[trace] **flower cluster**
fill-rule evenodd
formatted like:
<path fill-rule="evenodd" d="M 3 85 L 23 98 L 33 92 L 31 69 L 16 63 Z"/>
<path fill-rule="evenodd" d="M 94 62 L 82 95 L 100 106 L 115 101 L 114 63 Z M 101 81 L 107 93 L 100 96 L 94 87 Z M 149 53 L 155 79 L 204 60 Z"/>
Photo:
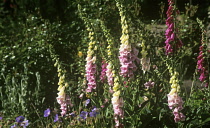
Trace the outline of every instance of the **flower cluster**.
<path fill-rule="evenodd" d="M 137 58 L 138 52 L 138 50 L 132 46 L 129 39 L 130 39 L 128 32 L 129 30 L 127 21 L 125 15 L 123 13 L 122 4 L 121 6 L 118 2 L 117 5 L 117 6 L 120 12 L 121 19 L 122 31 L 122 35 L 120 39 L 121 41 L 121 43 L 119 51 L 119 57 L 121 68 L 120 66 L 121 71 L 120 73 L 123 77 L 127 77 L 132 78 L 134 76 L 133 72 L 137 70 L 137 67 L 134 62 L 136 59 L 138 62 L 138 56 Z"/>
<path fill-rule="evenodd" d="M 181 40 L 179 38 L 178 40 L 177 32 L 178 30 L 176 29 L 175 31 L 175 25 L 174 14 L 179 14 L 179 11 L 175 9 L 177 8 L 174 7 L 174 0 L 168 0 L 169 4 L 169 5 L 166 15 L 167 13 L 167 18 L 166 22 L 167 28 L 165 32 L 166 40 L 165 42 L 166 46 L 165 45 L 166 53 L 167 55 L 173 52 L 174 52 L 174 48 L 178 48 L 182 46 L 183 44 Z M 177 41 L 177 42 L 178 43 L 173 46 L 171 43 L 173 42 Z"/>
<path fill-rule="evenodd" d="M 121 66 L 120 68 L 121 70 L 120 74 L 125 77 L 132 77 L 134 76 L 133 72 L 137 70 L 137 66 L 135 65 L 134 61 L 139 61 L 139 58 L 137 56 L 139 51 L 134 47 L 132 49 L 131 44 L 128 43 L 129 35 L 125 35 L 123 34 L 121 38 L 121 43 L 119 51 L 120 54 L 119 58 Z"/>
<path fill-rule="evenodd" d="M 179 94 L 176 93 L 174 93 L 170 95 L 168 93 L 167 97 L 168 95 L 168 104 L 170 109 L 173 109 L 173 113 L 175 117 L 175 119 L 174 117 L 175 122 L 184 121 L 186 117 L 185 116 L 184 114 L 180 112 L 183 108 L 182 105 L 183 105 L 183 101 L 181 97 L 177 95 Z"/>
<path fill-rule="evenodd" d="M 104 82 L 106 77 L 107 65 L 108 65 L 103 59 L 102 64 L 101 68 L 102 67 L 101 71 L 100 80 L 102 82 Z"/>
<path fill-rule="evenodd" d="M 84 111 L 82 111 L 80 115 L 80 116 L 82 119 L 86 119 L 88 115 L 88 112 Z"/>
<path fill-rule="evenodd" d="M 199 56 L 197 58 L 197 67 L 198 71 L 200 74 L 199 80 L 202 82 L 203 82 L 206 84 L 203 86 L 208 87 L 208 79 L 207 79 L 209 74 L 208 71 L 208 67 L 206 66 L 205 57 L 206 53 L 205 55 L 206 48 L 205 50 L 206 46 L 207 48 L 204 37 L 205 36 L 205 32 L 203 32 L 202 35 L 202 41 L 201 39 L 202 43 L 200 44 L 202 44 L 199 48 Z"/>
<path fill-rule="evenodd" d="M 95 50 L 97 49 L 96 45 L 95 48 L 94 46 L 96 42 L 92 40 L 95 38 L 93 37 L 94 33 L 93 31 L 92 33 L 92 30 L 88 28 L 87 30 L 89 30 L 89 35 L 90 41 L 87 53 L 85 69 L 86 69 L 86 78 L 88 82 L 88 89 L 87 87 L 86 92 L 92 92 L 92 89 L 96 89 L 96 82 L 95 78 L 96 79 L 95 75 L 96 71 L 96 66 L 95 62 L 96 60 L 96 56 L 93 57 L 94 52 L 94 48 Z"/>
<path fill-rule="evenodd" d="M 113 68 L 114 70 L 113 62 L 112 58 L 116 55 L 113 54 L 113 38 L 109 32 L 109 31 L 106 26 L 105 26 L 103 21 L 101 21 L 101 24 L 100 24 L 104 34 L 107 39 L 108 44 L 107 49 L 107 53 L 108 59 L 105 61 L 107 62 L 106 65 L 106 72 L 105 70 L 106 74 L 108 83 L 109 86 L 113 86 L 113 77 L 114 77 L 112 72 L 114 71 Z"/>
<path fill-rule="evenodd" d="M 58 97 L 56 98 L 58 103 L 59 103 L 61 107 L 60 106 L 61 114 L 63 116 L 66 114 L 67 110 L 67 104 L 65 98 L 66 95 L 64 91 L 65 90 L 65 86 L 64 86 L 60 89 L 58 90 L 61 92 L 58 93 Z"/>
<path fill-rule="evenodd" d="M 112 67 L 112 63 L 110 61 L 107 66 L 106 74 L 108 83 L 110 86 L 113 86 L 113 78 Z"/>
<path fill-rule="evenodd" d="M 26 118 L 22 116 L 20 116 L 16 118 L 16 123 L 18 123 L 13 125 L 9 128 L 15 128 L 19 126 L 24 127 L 22 128 L 27 128 L 25 127 L 29 125 L 29 121 L 24 119 Z"/>
<path fill-rule="evenodd" d="M 122 108 L 123 106 L 123 100 L 122 96 L 120 99 L 120 89 L 121 85 L 119 83 L 119 78 L 117 75 L 114 79 L 114 83 L 113 90 L 114 91 L 112 99 L 112 103 L 114 111 L 114 117 L 116 125 L 117 128 L 120 124 L 119 122 L 119 118 L 123 119 L 124 115 Z"/>
<path fill-rule="evenodd" d="M 178 79 L 179 73 L 175 71 L 173 74 L 172 69 L 169 69 L 170 72 L 172 76 L 170 79 L 171 88 L 172 88 L 170 92 L 167 96 L 168 96 L 168 105 L 170 109 L 173 109 L 173 113 L 175 117 L 175 119 L 174 117 L 175 122 L 184 121 L 185 119 L 185 118 L 184 114 L 180 112 L 183 109 L 182 104 L 183 106 L 183 101 L 181 97 L 178 94 L 178 93 L 180 90 L 180 86 L 178 82 L 180 81 Z"/>
<path fill-rule="evenodd" d="M 80 113 L 80 117 L 85 120 L 88 116 L 88 113 L 90 117 L 96 117 L 99 113 L 97 108 L 96 107 L 92 107 L 94 108 L 90 111 L 92 112 L 83 111 Z"/>
<path fill-rule="evenodd" d="M 61 111 L 61 115 L 64 116 L 66 114 L 67 110 L 67 103 L 65 97 L 66 99 L 65 88 L 69 86 L 69 85 L 66 81 L 66 70 L 64 70 L 60 62 L 59 61 L 59 57 L 58 59 L 56 55 L 54 55 L 54 52 L 50 52 L 53 54 L 51 55 L 56 62 L 55 62 L 54 66 L 58 68 L 57 69 L 59 80 L 58 84 L 59 86 L 57 90 L 60 92 L 56 93 L 59 95 L 56 97 L 57 101 L 60 105 L 61 107 L 60 106 Z M 68 103 L 70 100 L 71 99 L 68 99 Z"/>
<path fill-rule="evenodd" d="M 99 114 L 98 110 L 95 106 L 91 111 L 92 112 L 89 112 L 90 117 L 96 117 L 97 115 L 98 114 Z"/>
<path fill-rule="evenodd" d="M 128 44 L 129 45 L 125 44 L 121 44 L 120 49 L 120 53 L 119 51 L 120 55 L 119 58 L 121 66 L 120 68 L 121 70 L 120 74 L 125 77 L 131 77 L 131 79 L 134 75 L 133 72 L 137 70 L 137 67 L 134 62 L 136 59 L 138 62 L 139 58 L 136 56 L 138 55 L 138 51 L 137 49 L 133 47 L 131 52 L 131 46 Z"/>
<path fill-rule="evenodd" d="M 204 61 L 203 50 L 203 46 L 200 46 L 199 49 L 200 53 L 199 51 L 199 56 L 197 58 L 198 62 L 197 60 L 197 65 L 198 71 L 200 74 L 199 80 L 202 82 L 204 82 L 206 78 L 207 71 L 204 65 Z"/>
<path fill-rule="evenodd" d="M 49 108 L 45 110 L 44 113 L 44 117 L 48 117 L 51 113 L 51 112 Z M 59 117 L 57 113 L 54 117 L 54 122 L 57 122 L 59 119 Z"/>

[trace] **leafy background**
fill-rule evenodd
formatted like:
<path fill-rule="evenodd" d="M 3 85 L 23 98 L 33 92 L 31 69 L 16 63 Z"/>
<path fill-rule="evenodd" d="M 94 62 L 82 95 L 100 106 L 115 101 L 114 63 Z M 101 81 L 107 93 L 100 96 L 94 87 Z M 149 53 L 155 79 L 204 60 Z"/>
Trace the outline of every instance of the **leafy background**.
<path fill-rule="evenodd" d="M 58 57 L 61 64 L 66 71 L 67 78 L 70 85 L 67 92 L 72 96 L 71 101 L 75 104 L 71 111 L 76 111 L 82 109 L 75 107 L 81 105 L 87 96 L 83 99 L 78 98 L 83 88 L 85 58 L 89 41 L 88 36 L 88 32 L 85 26 L 86 24 L 80 14 L 83 13 L 83 17 L 88 19 L 94 29 L 98 41 L 101 48 L 98 55 L 101 60 L 104 56 L 106 45 L 106 40 L 98 22 L 102 19 L 116 42 L 120 42 L 121 30 L 120 17 L 116 6 L 116 2 L 112 0 L 73 0 L 39 0 L 35 1 L 29 0 L 5 0 L 1 3 L 0 10 L 0 67 L 1 71 L 0 80 L 0 115 L 9 120 L 6 125 L 13 123 L 14 118 L 20 115 L 26 116 L 31 122 L 30 126 L 48 126 L 46 120 L 43 116 L 43 111 L 47 108 L 51 108 L 55 114 L 59 110 L 59 106 L 56 102 L 57 90 L 58 84 L 57 69 L 54 65 L 54 56 Z M 208 89 L 200 89 L 197 79 L 198 74 L 195 73 L 196 67 L 196 59 L 201 38 L 201 31 L 196 21 L 196 18 L 201 19 L 207 31 L 208 43 L 209 41 L 209 23 L 210 1 L 206 0 L 177 0 L 177 5 L 182 14 L 177 19 L 180 23 L 180 32 L 181 38 L 185 45 L 182 51 L 174 59 L 177 63 L 178 70 L 183 74 L 180 78 L 183 84 L 183 95 L 185 102 L 185 107 L 184 111 L 188 117 L 185 122 L 178 124 L 174 123 L 169 109 L 167 105 L 166 95 L 170 89 L 166 87 L 170 78 L 165 65 L 166 58 L 163 51 L 165 37 L 164 32 L 166 28 L 165 24 L 167 5 L 167 1 L 159 0 L 123 0 L 125 7 L 127 16 L 131 19 L 129 23 L 134 29 L 136 34 L 143 33 L 143 38 L 147 43 L 150 48 L 147 48 L 151 61 L 151 65 L 158 65 L 158 70 L 151 68 L 151 71 L 142 76 L 143 72 L 140 65 L 136 75 L 136 79 L 125 89 L 125 114 L 128 118 L 124 121 L 124 125 L 128 126 L 155 127 L 193 127 L 209 125 L 209 96 Z M 113 126 L 112 107 L 109 102 L 102 111 L 99 120 L 103 120 L 103 124 L 97 123 L 93 125 L 110 127 Z M 92 105 L 100 106 L 105 98 L 111 98 L 109 94 L 104 90 L 108 89 L 101 87 L 102 91 L 107 97 L 100 95 L 96 97 L 92 96 Z M 142 85 L 150 79 L 153 79 L 157 85 L 152 91 L 145 91 L 143 86 L 135 86 Z M 136 45 L 140 51 L 142 49 L 139 45 L 140 40 L 137 35 Z M 144 102 L 143 96 L 147 96 L 150 100 Z M 116 55 L 120 44 L 116 43 Z M 77 56 L 79 51 L 83 53 L 82 57 Z M 101 61 L 96 63 L 100 67 Z M 79 4 L 82 10 L 77 9 Z M 142 107 L 137 106 L 142 103 Z M 74 119 L 68 119 L 69 122 Z"/>

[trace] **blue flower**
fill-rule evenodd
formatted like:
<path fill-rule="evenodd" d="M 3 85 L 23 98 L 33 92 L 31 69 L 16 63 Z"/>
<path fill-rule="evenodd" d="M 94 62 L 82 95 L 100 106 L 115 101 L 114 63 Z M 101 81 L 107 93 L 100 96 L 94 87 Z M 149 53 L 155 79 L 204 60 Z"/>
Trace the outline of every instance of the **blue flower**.
<path fill-rule="evenodd" d="M 88 112 L 82 111 L 80 115 L 80 116 L 82 119 L 86 119 L 88 114 Z"/>
<path fill-rule="evenodd" d="M 56 122 L 60 119 L 59 118 L 57 113 L 54 117 L 54 122 Z"/>
<path fill-rule="evenodd" d="M 2 118 L 4 117 L 0 117 L 0 120 L 4 119 Z"/>
<path fill-rule="evenodd" d="M 24 121 L 19 125 L 22 126 L 24 127 L 22 128 L 27 128 L 25 127 L 29 125 L 28 120 L 26 120 Z"/>
<path fill-rule="evenodd" d="M 49 108 L 45 110 L 44 113 L 44 117 L 48 117 L 50 114 L 50 109 Z"/>
<path fill-rule="evenodd" d="M 96 117 L 97 113 L 97 112 L 94 111 L 89 113 L 90 117 Z"/>
<path fill-rule="evenodd" d="M 19 123 L 23 122 L 25 118 L 26 117 L 20 116 L 16 118 L 16 122 Z"/>
<path fill-rule="evenodd" d="M 100 113 L 97 112 L 97 108 L 95 107 L 91 110 L 93 111 L 89 113 L 90 117 L 97 117 L 95 116 Z"/>
<path fill-rule="evenodd" d="M 85 103 L 85 107 L 86 106 L 90 103 L 90 99 L 87 99 Z"/>

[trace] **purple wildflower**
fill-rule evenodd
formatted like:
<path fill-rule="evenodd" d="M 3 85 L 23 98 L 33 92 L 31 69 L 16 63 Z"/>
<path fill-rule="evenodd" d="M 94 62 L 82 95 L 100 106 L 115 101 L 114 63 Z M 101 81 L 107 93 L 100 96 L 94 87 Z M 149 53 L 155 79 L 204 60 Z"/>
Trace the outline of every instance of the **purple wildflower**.
<path fill-rule="evenodd" d="M 70 115 L 74 117 L 76 116 L 74 112 L 73 112 L 68 115 Z"/>
<path fill-rule="evenodd" d="M 97 112 L 94 111 L 89 113 L 90 117 L 96 117 L 97 113 Z"/>
<path fill-rule="evenodd" d="M 57 113 L 54 117 L 54 122 L 57 122 L 59 119 L 59 117 Z"/>
<path fill-rule="evenodd" d="M 90 103 L 90 99 L 87 99 L 85 103 L 85 107 L 86 106 Z"/>
<path fill-rule="evenodd" d="M 93 111 L 89 113 L 90 117 L 97 117 L 95 116 L 100 113 L 97 112 L 97 108 L 95 107 L 91 110 Z"/>
<path fill-rule="evenodd" d="M 26 120 L 24 121 L 19 125 L 22 126 L 24 127 L 22 128 L 27 128 L 25 127 L 29 125 L 28 120 Z"/>
<path fill-rule="evenodd" d="M 23 122 L 25 118 L 26 117 L 20 116 L 16 118 L 16 122 L 19 123 Z"/>
<path fill-rule="evenodd" d="M 2 118 L 4 117 L 0 117 L 0 120 L 4 119 Z"/>
<path fill-rule="evenodd" d="M 80 115 L 80 116 L 82 119 L 86 119 L 88 114 L 88 112 L 84 111 L 82 111 Z"/>
<path fill-rule="evenodd" d="M 48 117 L 50 114 L 50 109 L 49 108 L 45 110 L 44 113 L 44 117 Z"/>

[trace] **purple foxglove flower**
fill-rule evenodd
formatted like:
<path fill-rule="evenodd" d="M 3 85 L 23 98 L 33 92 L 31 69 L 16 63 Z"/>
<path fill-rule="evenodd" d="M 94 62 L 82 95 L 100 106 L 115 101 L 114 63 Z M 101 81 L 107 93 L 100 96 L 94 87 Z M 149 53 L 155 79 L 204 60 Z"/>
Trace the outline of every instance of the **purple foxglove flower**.
<path fill-rule="evenodd" d="M 16 122 L 19 123 L 23 122 L 25 118 L 26 117 L 20 116 L 16 118 Z"/>
<path fill-rule="evenodd" d="M 180 121 L 184 121 L 185 120 L 185 116 L 184 114 L 180 112 L 183 108 L 182 105 L 183 105 L 183 101 L 181 97 L 177 95 L 179 94 L 175 93 L 171 95 L 168 94 L 168 104 L 170 109 L 173 109 L 174 119 L 174 120 L 176 123 Z"/>
<path fill-rule="evenodd" d="M 166 39 L 165 43 L 166 47 L 165 45 L 166 53 L 167 55 L 173 52 L 174 51 L 173 48 L 172 44 L 170 43 L 176 41 L 174 45 L 177 48 L 181 47 L 183 44 L 181 40 L 179 39 L 176 40 L 175 38 L 178 38 L 177 34 L 174 33 L 178 33 L 178 32 L 177 28 L 175 31 L 174 24 L 175 21 L 174 20 L 173 14 L 175 10 L 176 14 L 180 13 L 179 12 L 179 11 L 174 9 L 173 4 L 174 6 L 174 2 L 172 0 L 168 0 L 169 4 L 169 6 L 167 12 L 166 11 L 167 17 L 166 24 L 168 28 L 166 29 L 165 33 Z"/>
<path fill-rule="evenodd" d="M 45 110 L 44 113 L 44 117 L 48 117 L 50 114 L 50 109 L 49 108 Z"/>
<path fill-rule="evenodd" d="M 205 78 L 208 78 L 208 71 L 206 67 L 205 69 L 205 63 L 206 65 L 204 57 L 203 50 L 204 49 L 202 45 L 199 47 L 199 52 L 200 50 L 199 55 L 197 58 L 197 68 L 200 75 L 199 79 L 202 83 L 203 82 L 207 79 Z M 208 87 L 208 82 L 206 82 L 204 86 L 207 87 Z"/>
<path fill-rule="evenodd" d="M 86 68 L 85 67 L 86 71 L 86 78 L 88 82 L 88 89 L 87 87 L 86 92 L 92 92 L 92 89 L 96 89 L 96 81 L 95 79 L 96 75 L 95 77 L 96 70 L 96 66 L 95 61 L 96 57 L 93 57 L 91 60 L 91 57 L 87 57 L 86 60 L 87 62 L 85 66 Z"/>
<path fill-rule="evenodd" d="M 136 71 L 137 68 L 134 62 L 135 61 L 137 61 L 138 64 L 140 60 L 139 59 L 137 56 L 138 54 L 138 50 L 134 47 L 133 46 L 131 50 L 131 45 L 129 45 L 121 44 L 120 47 L 119 51 L 120 55 L 118 58 L 119 58 L 121 67 L 120 66 L 121 71 L 120 74 L 124 77 L 128 77 L 132 78 L 134 76 L 133 72 Z"/>
<path fill-rule="evenodd" d="M 104 61 L 102 61 L 102 67 L 101 65 L 102 69 L 100 77 L 100 79 L 102 83 L 105 81 L 106 76 L 107 66 L 108 64 Z"/>

